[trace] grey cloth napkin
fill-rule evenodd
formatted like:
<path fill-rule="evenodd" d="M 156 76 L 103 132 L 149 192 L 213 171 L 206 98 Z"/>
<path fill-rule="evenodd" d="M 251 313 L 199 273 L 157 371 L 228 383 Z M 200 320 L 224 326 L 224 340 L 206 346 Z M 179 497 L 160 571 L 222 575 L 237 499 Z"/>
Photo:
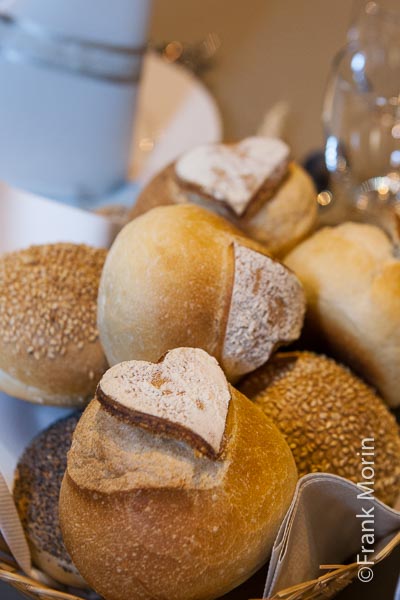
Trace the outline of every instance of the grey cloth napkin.
<path fill-rule="evenodd" d="M 395 596 L 394 600 L 400 600 L 400 576 L 399 578 L 395 594 Z"/>
<path fill-rule="evenodd" d="M 280 591 L 303 582 L 317 578 L 327 572 L 320 569 L 320 565 L 342 565 L 352 558 L 355 562 L 359 553 L 361 560 L 373 558 L 392 537 L 400 531 L 400 513 L 390 508 L 351 482 L 335 475 L 320 473 L 308 475 L 299 480 L 292 503 L 282 523 L 275 542 L 270 562 L 264 594 L 265 599 Z M 367 548 L 375 552 L 364 554 L 361 547 L 374 540 Z M 374 537 L 362 539 L 363 533 Z"/>
<path fill-rule="evenodd" d="M 31 563 L 30 552 L 18 514 L 11 495 L 4 479 L 0 471 L 0 529 L 1 535 L 21 569 L 27 574 L 31 574 Z"/>

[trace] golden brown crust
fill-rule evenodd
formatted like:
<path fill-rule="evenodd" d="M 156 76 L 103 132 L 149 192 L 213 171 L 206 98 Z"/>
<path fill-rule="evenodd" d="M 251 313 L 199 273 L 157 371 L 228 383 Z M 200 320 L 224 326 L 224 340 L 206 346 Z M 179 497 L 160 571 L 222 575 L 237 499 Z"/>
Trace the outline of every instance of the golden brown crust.
<path fill-rule="evenodd" d="M 297 477 L 290 451 L 275 427 L 239 392 L 233 390 L 227 425 L 227 444 L 222 458 L 225 469 L 216 476 L 213 485 L 197 485 L 198 477 L 176 487 L 164 487 L 161 479 L 157 488 L 150 488 L 145 485 L 117 491 L 115 479 L 111 479 L 107 493 L 85 489 L 77 485 L 69 473 L 79 457 L 72 454 L 61 492 L 60 511 L 64 539 L 74 561 L 92 586 L 108 600 L 143 600 L 163 596 L 176 600 L 204 600 L 218 597 L 250 576 L 268 557 L 278 528 L 292 497 Z M 99 413 L 93 413 L 94 405 L 84 415 L 76 435 L 82 437 L 98 420 Z M 203 457 L 204 467 L 213 462 Z M 108 468 L 115 469 L 110 462 Z"/>
<path fill-rule="evenodd" d="M 186 204 L 181 206 L 159 207 L 133 221 L 123 229 L 113 244 L 106 261 L 99 289 L 98 322 L 101 339 L 110 365 L 133 359 L 154 362 L 169 349 L 188 346 L 204 349 L 219 361 L 230 382 L 265 362 L 276 344 L 296 339 L 300 333 L 304 311 L 304 296 L 300 285 L 291 272 L 269 256 L 264 247 L 247 238 L 223 219 L 197 206 Z M 242 281 L 235 279 L 237 262 L 232 249 L 234 244 L 255 252 L 262 260 L 261 270 L 271 270 L 269 294 L 274 296 L 274 302 L 282 304 L 283 313 L 289 314 L 291 305 L 297 308 L 296 315 L 292 314 L 292 332 L 273 336 L 273 348 L 266 344 L 265 336 L 275 328 L 271 320 L 270 328 L 258 327 L 266 316 L 267 308 L 263 305 L 255 316 L 242 310 L 238 312 L 241 327 L 245 329 L 251 326 L 257 350 L 250 361 L 238 344 L 232 346 L 236 356 L 227 353 L 226 341 L 228 327 L 239 332 L 238 319 L 232 324 L 229 320 L 235 290 L 243 289 Z M 257 273 L 255 273 L 246 295 L 250 304 L 257 294 Z M 268 298 L 265 294 L 259 301 L 266 305 Z M 282 270 L 286 272 L 283 278 L 278 275 Z"/>
<path fill-rule="evenodd" d="M 268 364 L 246 377 L 240 387 L 282 431 L 294 455 L 300 476 L 313 472 L 330 472 L 347 478 L 357 483 L 362 481 L 363 460 L 372 460 L 375 475 L 372 487 L 378 498 L 390 505 L 394 504 L 400 492 L 400 431 L 395 419 L 378 396 L 371 389 L 344 367 L 325 357 L 307 352 L 278 353 Z M 362 445 L 364 439 L 369 439 L 368 446 L 373 445 L 373 453 L 362 458 Z"/>
<path fill-rule="evenodd" d="M 133 219 L 158 206 L 191 203 L 199 205 L 222 216 L 255 240 L 265 245 L 273 255 L 282 256 L 288 252 L 312 231 L 316 223 L 317 215 L 316 189 L 310 177 L 297 163 L 292 162 L 286 167 L 287 171 L 285 177 L 279 177 L 279 184 L 262 186 L 251 202 L 251 208 L 242 217 L 238 217 L 221 202 L 217 203 L 200 193 L 198 189 L 182 184 L 175 174 L 175 162 L 168 166 L 152 179 L 142 191 L 128 216 Z"/>
<path fill-rule="evenodd" d="M 395 407 L 400 405 L 400 316 L 400 261 L 394 257 L 392 245 L 382 230 L 370 225 L 355 223 L 346 223 L 334 228 L 324 228 L 300 245 L 286 257 L 285 262 L 298 276 L 305 288 L 308 303 L 308 319 L 331 351 L 360 374 L 370 383 L 376 387 L 388 404 Z"/>
<path fill-rule="evenodd" d="M 303 168 L 293 161 L 289 166 L 288 173 L 272 198 L 262 204 L 257 212 L 250 215 L 239 225 L 247 235 L 266 245 L 269 251 L 276 256 L 283 256 L 287 253 L 312 232 L 316 224 L 317 216 L 317 193 L 313 181 Z"/>
<path fill-rule="evenodd" d="M 143 188 L 129 213 L 128 218 L 131 220 L 141 215 L 158 206 L 166 206 L 186 202 L 184 194 L 181 197 L 181 202 L 178 201 L 179 195 L 179 190 L 174 173 L 174 164 L 173 162 L 161 171 Z"/>
<path fill-rule="evenodd" d="M 30 356 L 25 357 L 25 363 L 21 358 L 17 364 L 15 356 L 7 356 L 4 363 L 8 371 L 0 370 L 0 388 L 7 394 L 35 403 L 59 406 L 79 406 L 85 404 L 94 393 L 97 382 L 107 368 L 107 362 L 99 340 L 88 344 L 78 350 L 75 345 L 68 347 L 64 356 L 50 361 L 46 360 L 37 361 Z M 22 365 L 24 365 L 23 382 L 20 376 Z"/>
<path fill-rule="evenodd" d="M 0 386 L 5 392 L 34 402 L 64 405 L 77 405 L 82 403 L 94 392 L 97 382 L 107 365 L 99 340 L 96 321 L 98 283 L 107 251 L 80 245 L 61 243 L 34 247 L 0 257 Z"/>
<path fill-rule="evenodd" d="M 109 252 L 99 289 L 98 323 L 102 342 L 111 365 L 127 360 L 145 360 L 154 362 L 169 349 L 185 346 L 204 348 L 218 359 L 222 348 L 221 330 L 225 325 L 229 310 L 229 298 L 226 291 L 231 287 L 233 267 L 231 248 L 232 240 L 237 233 L 230 225 L 217 217 L 193 206 L 187 205 L 181 207 L 157 208 L 132 222 L 121 231 Z"/>

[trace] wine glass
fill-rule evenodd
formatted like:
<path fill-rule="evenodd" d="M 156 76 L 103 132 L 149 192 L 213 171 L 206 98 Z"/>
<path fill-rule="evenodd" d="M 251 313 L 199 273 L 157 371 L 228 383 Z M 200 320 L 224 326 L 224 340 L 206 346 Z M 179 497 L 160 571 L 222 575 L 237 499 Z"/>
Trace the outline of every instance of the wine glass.
<path fill-rule="evenodd" d="M 348 42 L 335 58 L 326 92 L 323 111 L 323 120 L 326 138 L 325 161 L 331 176 L 335 221 L 351 219 L 377 222 L 396 237 L 400 218 L 400 6 L 392 2 L 390 7 L 383 0 L 379 2 L 357 2 L 357 13 L 348 32 Z"/>

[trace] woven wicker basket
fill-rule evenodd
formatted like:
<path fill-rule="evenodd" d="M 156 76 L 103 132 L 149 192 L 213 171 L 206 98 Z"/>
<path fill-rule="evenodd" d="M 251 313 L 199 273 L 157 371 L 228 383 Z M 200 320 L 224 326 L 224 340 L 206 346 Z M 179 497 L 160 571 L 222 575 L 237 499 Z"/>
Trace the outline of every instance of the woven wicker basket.
<path fill-rule="evenodd" d="M 316 579 L 311 581 L 305 582 L 274 594 L 268 600 L 321 600 L 334 597 L 340 591 L 356 578 L 358 569 L 357 562 L 336 568 L 332 565 L 332 570 Z M 37 600 L 78 600 L 94 598 L 91 594 L 79 592 L 79 596 L 66 592 L 61 589 L 57 590 L 23 575 L 19 571 L 17 565 L 10 556 L 2 554 L 0 558 L 0 580 L 11 585 L 30 598 Z M 400 545 L 400 531 L 382 551 L 378 553 L 375 559 L 376 564 L 388 556 L 396 546 Z M 233 592 L 231 597 L 239 600 L 238 596 Z M 245 597 L 240 600 L 247 600 Z"/>

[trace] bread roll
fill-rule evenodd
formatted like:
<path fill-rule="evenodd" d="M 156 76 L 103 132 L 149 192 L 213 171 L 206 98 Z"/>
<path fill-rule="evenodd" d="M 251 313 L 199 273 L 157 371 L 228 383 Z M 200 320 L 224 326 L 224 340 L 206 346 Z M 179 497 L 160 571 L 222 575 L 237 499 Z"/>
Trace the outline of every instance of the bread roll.
<path fill-rule="evenodd" d="M 60 520 L 66 545 L 80 571 L 93 588 L 107 600 L 149 600 L 156 597 L 171 600 L 205 600 L 217 597 L 243 582 L 268 559 L 279 526 L 292 498 L 297 477 L 293 458 L 285 441 L 274 425 L 246 398 L 228 384 L 216 361 L 200 349 L 180 348 L 169 352 L 160 363 L 132 361 L 111 368 L 100 382 L 96 399 L 90 403 L 76 429 L 60 496 Z"/>
<path fill-rule="evenodd" d="M 373 468 L 372 490 L 378 498 L 390 505 L 394 504 L 400 492 L 400 430 L 395 419 L 378 396 L 370 388 L 344 367 L 325 357 L 306 352 L 279 353 L 266 365 L 246 378 L 240 385 L 241 391 L 251 398 L 278 427 L 285 437 L 293 453 L 300 476 L 313 472 L 328 472 L 345 477 L 357 483 L 363 482 L 363 469 L 370 460 Z"/>
<path fill-rule="evenodd" d="M 305 241 L 286 257 L 285 262 L 298 276 L 304 285 L 308 302 L 308 319 L 313 329 L 322 336 L 324 344 L 338 357 L 350 366 L 377 389 L 391 407 L 400 406 L 400 261 L 395 257 L 392 245 L 382 230 L 372 225 L 356 223 L 346 223 L 333 228 L 324 228 Z"/>
<path fill-rule="evenodd" d="M 263 247 L 242 236 L 224 220 L 195 205 L 157 208 L 128 224 L 116 238 L 106 261 L 99 289 L 98 322 L 101 339 L 110 364 L 132 359 L 155 361 L 168 350 L 180 346 L 189 346 L 202 348 L 217 358 L 229 379 L 234 380 L 264 363 L 279 344 L 290 342 L 300 335 L 305 307 L 302 289 L 295 276 L 278 262 L 270 258 Z"/>
<path fill-rule="evenodd" d="M 83 588 L 87 586 L 77 570 L 64 546 L 59 523 L 58 512 L 58 501 L 61 484 L 67 462 L 67 453 L 71 446 L 72 434 L 82 413 L 78 412 L 58 421 L 42 432 L 28 445 L 18 462 L 15 477 L 13 494 L 15 503 L 29 544 L 34 564 L 57 581 L 66 585 Z"/>
<path fill-rule="evenodd" d="M 108 366 L 99 340 L 96 321 L 98 287 L 106 251 L 82 245 L 60 243 L 32 247 L 0 257 L 0 390 L 17 397 L 34 402 L 66 406 L 81 405 L 95 390 L 96 384 Z"/>
<path fill-rule="evenodd" d="M 316 191 L 312 180 L 304 170 L 294 162 L 289 162 L 289 149 L 280 139 L 252 137 L 235 144 L 223 144 L 203 146 L 192 149 L 162 171 L 143 189 L 129 216 L 134 218 L 157 206 L 174 204 L 195 203 L 223 216 L 254 239 L 266 245 L 271 253 L 278 256 L 285 254 L 310 232 L 315 225 L 317 214 Z"/>

